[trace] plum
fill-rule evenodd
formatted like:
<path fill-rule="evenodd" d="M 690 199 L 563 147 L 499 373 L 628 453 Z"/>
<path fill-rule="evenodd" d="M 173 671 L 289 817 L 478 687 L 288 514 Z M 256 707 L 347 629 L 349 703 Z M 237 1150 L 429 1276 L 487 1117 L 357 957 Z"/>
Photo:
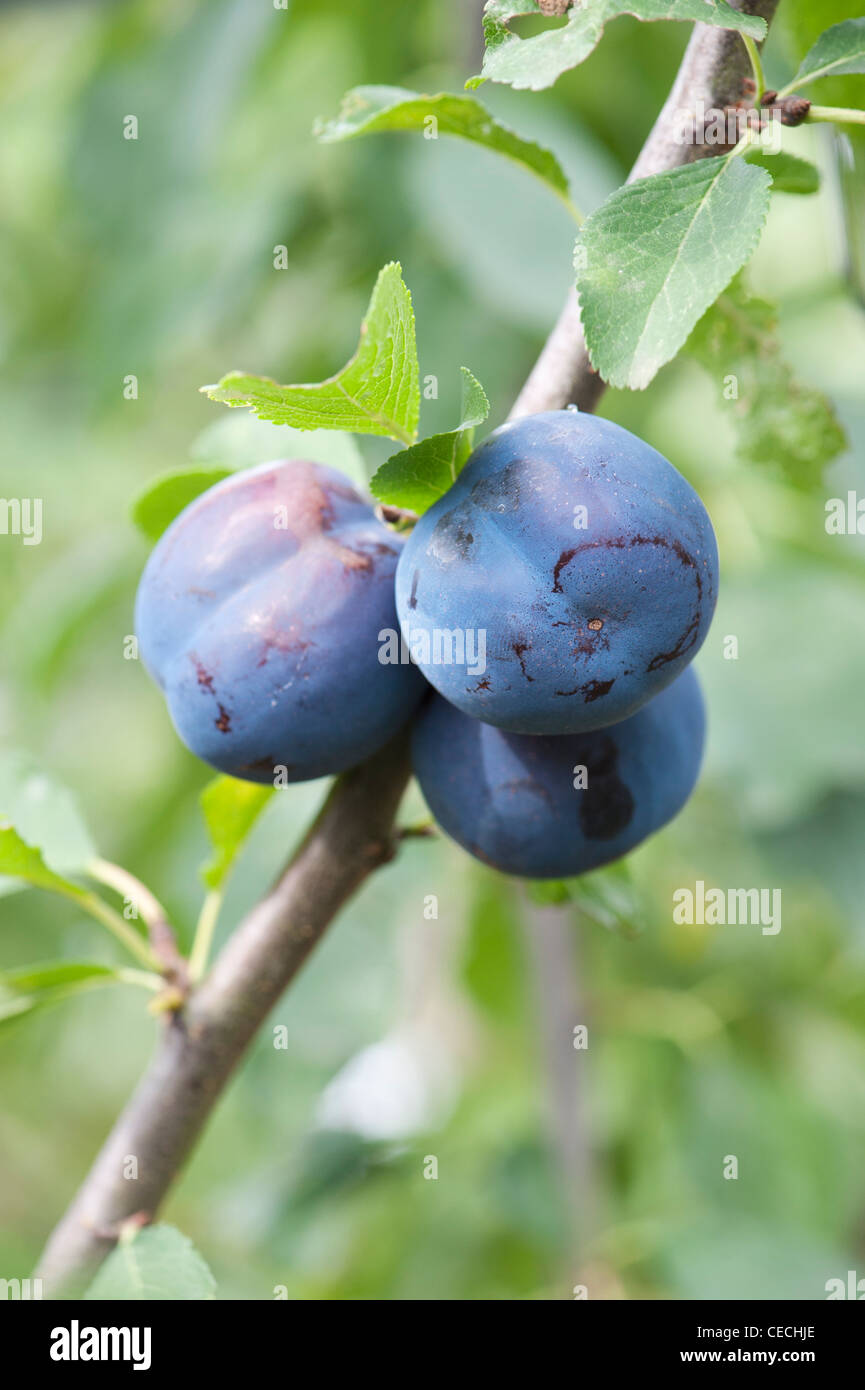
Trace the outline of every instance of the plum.
<path fill-rule="evenodd" d="M 718 574 L 717 546 L 709 517 L 694 489 L 664 457 L 636 436 L 608 420 L 567 410 L 528 416 L 501 427 L 476 449 L 454 485 L 421 518 L 407 542 L 397 567 L 397 608 L 405 640 L 428 681 L 463 712 L 516 733 L 561 734 L 591 730 L 623 720 L 671 683 L 691 660 L 704 640 L 715 608 Z M 452 633 L 473 660 L 460 662 Z"/>
<path fill-rule="evenodd" d="M 689 667 L 667 688 L 628 719 L 592 732 L 553 736 L 509 733 L 466 715 L 436 694 L 414 720 L 412 739 L 413 768 L 431 812 L 442 829 L 478 859 L 505 872 L 529 878 L 564 878 L 578 875 L 619 858 L 673 818 L 687 800 L 698 777 L 704 738 L 704 706 L 696 674 Z"/>
<path fill-rule="evenodd" d="M 268 463 L 224 479 L 191 503 L 160 538 L 147 563 L 137 595 L 136 621 L 141 657 L 165 695 L 176 730 L 193 753 L 217 769 L 250 781 L 271 782 L 280 767 L 285 781 L 300 781 L 342 771 L 372 754 L 407 721 L 426 688 L 421 674 L 411 664 L 384 664 L 379 658 L 381 629 L 395 629 L 394 575 L 403 540 L 386 528 L 343 475 L 314 461 L 291 460 Z"/>

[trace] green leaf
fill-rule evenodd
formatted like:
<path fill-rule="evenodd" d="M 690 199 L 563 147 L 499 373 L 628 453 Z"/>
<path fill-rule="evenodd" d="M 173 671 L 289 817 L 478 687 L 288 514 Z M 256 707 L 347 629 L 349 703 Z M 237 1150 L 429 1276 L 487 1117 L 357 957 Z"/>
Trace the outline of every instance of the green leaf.
<path fill-rule="evenodd" d="M 124 979 L 122 972 L 102 965 L 88 962 L 56 961 L 0 972 L 0 1023 L 7 1022 L 26 1013 L 61 1001 L 69 996 Z"/>
<path fill-rule="evenodd" d="M 865 72 L 865 16 L 846 20 L 833 26 L 820 35 L 802 61 L 794 79 L 785 90 L 792 90 L 804 84 L 825 76 Z"/>
<path fill-rule="evenodd" d="M 133 501 L 131 511 L 132 519 L 146 537 L 155 542 L 186 506 L 213 485 L 231 474 L 233 470 L 226 467 L 193 465 L 170 470 L 162 474 L 144 488 Z"/>
<path fill-rule="evenodd" d="M 481 424 L 489 415 L 489 403 L 481 385 L 467 368 L 462 367 L 462 398 L 460 424 L 454 431 L 434 435 L 391 457 L 378 469 L 370 485 L 371 491 L 380 501 L 411 510 L 419 515 L 443 495 L 457 478 L 472 450 L 475 427 Z"/>
<path fill-rule="evenodd" d="M 820 179 L 817 167 L 808 161 L 784 152 L 773 153 L 762 147 L 754 146 L 747 150 L 743 156 L 747 162 L 766 169 L 772 179 L 772 191 L 806 195 L 818 192 Z"/>
<path fill-rule="evenodd" d="M 484 13 L 484 32 L 486 47 L 481 76 L 519 88 L 541 89 L 551 86 L 563 72 L 583 62 L 595 48 L 608 21 L 626 13 L 644 21 L 665 20 L 697 21 L 736 30 L 758 40 L 765 37 L 767 27 L 764 19 L 739 13 L 723 0 L 586 0 L 570 7 L 564 27 L 558 24 L 528 38 L 522 39 L 507 27 L 513 17 L 541 13 L 536 0 L 488 0 Z"/>
<path fill-rule="evenodd" d="M 0 754 L 0 821 L 15 827 L 21 839 L 41 852 L 47 865 L 59 874 L 83 872 L 96 851 L 72 793 L 61 784 L 45 774 L 22 751 L 8 749 Z M 24 885 L 10 878 L 0 877 L 0 893 L 14 891 Z M 9 872 L 0 866 L 0 875 Z"/>
<path fill-rule="evenodd" d="M 0 822 L 0 874 L 24 881 L 29 884 L 77 900 L 87 899 L 88 895 L 86 890 L 55 873 L 47 866 L 39 849 L 25 842 L 11 824 Z"/>
<path fill-rule="evenodd" d="M 583 326 L 592 363 L 609 385 L 643 389 L 663 365 L 674 357 L 703 313 L 754 251 L 768 211 L 770 179 L 764 168 L 727 156 L 703 160 L 623 186 L 587 219 L 577 240 L 577 285 Z"/>
<path fill-rule="evenodd" d="M 190 1240 L 175 1228 L 164 1223 L 144 1227 L 129 1236 L 123 1236 L 100 1270 L 84 1296 L 87 1301 L 119 1300 L 124 1301 L 210 1301 L 216 1297 L 216 1283 L 209 1268 Z"/>
<path fill-rule="evenodd" d="M 721 386 L 730 375 L 736 378 L 737 399 L 730 402 L 737 431 L 737 453 L 744 462 L 758 466 L 774 466 L 801 486 L 818 482 L 826 466 L 846 447 L 846 438 L 828 399 L 819 391 L 801 384 L 781 353 L 775 307 L 761 299 L 750 297 L 740 282 L 736 280 L 697 325 L 686 347 Z"/>
<path fill-rule="evenodd" d="M 567 179 L 556 157 L 549 151 L 533 142 L 524 139 L 501 123 L 475 98 L 451 94 L 423 95 L 403 88 L 387 86 L 360 86 L 349 91 L 343 99 L 337 117 L 329 122 L 317 122 L 313 133 L 323 142 L 337 142 L 380 131 L 429 131 L 459 137 L 481 145 L 518 163 L 544 181 L 574 211 L 570 202 Z M 433 117 L 435 128 L 428 124 Z"/>
<path fill-rule="evenodd" d="M 247 782 L 227 776 L 221 776 L 208 783 L 201 796 L 200 804 L 214 853 L 201 870 L 205 884 L 212 890 L 218 890 L 227 878 L 236 857 L 259 815 L 275 791 L 274 787 Z"/>
<path fill-rule="evenodd" d="M 399 263 L 390 263 L 380 271 L 361 330 L 357 351 L 341 372 L 318 384 L 280 385 L 270 379 L 237 372 L 228 373 L 217 385 L 201 388 L 211 399 L 232 406 L 249 406 L 262 419 L 304 430 L 329 429 L 388 436 L 408 444 L 413 441 L 418 420 L 420 397 L 414 320 L 410 295 L 403 281 Z"/>

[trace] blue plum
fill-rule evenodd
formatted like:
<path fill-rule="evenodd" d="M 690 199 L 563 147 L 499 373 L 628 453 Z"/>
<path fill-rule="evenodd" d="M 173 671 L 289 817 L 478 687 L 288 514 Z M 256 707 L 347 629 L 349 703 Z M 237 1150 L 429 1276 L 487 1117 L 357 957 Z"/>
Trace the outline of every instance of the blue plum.
<path fill-rule="evenodd" d="M 621 721 L 670 684 L 691 660 L 706 637 L 715 606 L 718 576 L 717 546 L 708 513 L 692 487 L 660 453 L 611 421 L 567 410 L 526 417 L 501 427 L 475 450 L 453 487 L 420 519 L 405 547 L 397 569 L 397 608 L 406 643 L 429 681 L 463 712 L 510 731 L 538 734 L 576 733 Z"/>
<path fill-rule="evenodd" d="M 442 828 L 475 857 L 505 873 L 532 878 L 564 878 L 578 875 L 618 859 L 673 818 L 687 800 L 698 778 L 704 739 L 704 707 L 696 674 L 689 667 L 664 691 L 626 721 L 591 732 L 553 736 L 512 734 L 465 715 L 436 694 L 414 720 L 412 742 L 414 771 L 431 812 Z"/>
<path fill-rule="evenodd" d="M 292 460 L 265 464 L 223 480 L 190 504 L 161 537 L 147 562 L 136 600 L 136 625 L 142 658 L 166 697 L 171 717 L 182 740 L 196 755 L 219 770 L 252 781 L 273 781 L 276 768 L 285 768 L 284 780 L 299 781 L 342 771 L 375 752 L 410 716 L 427 687 L 415 666 L 381 663 L 379 631 L 395 628 L 394 577 L 402 540 L 383 525 L 342 474 L 315 462 Z"/>

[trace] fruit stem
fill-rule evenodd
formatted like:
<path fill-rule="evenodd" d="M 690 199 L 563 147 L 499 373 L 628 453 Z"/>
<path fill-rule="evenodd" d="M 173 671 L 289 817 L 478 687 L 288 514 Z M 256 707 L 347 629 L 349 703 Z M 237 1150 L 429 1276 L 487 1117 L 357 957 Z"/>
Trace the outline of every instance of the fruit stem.
<path fill-rule="evenodd" d="M 195 983 L 201 979 L 206 969 L 218 916 L 222 905 L 223 895 L 220 890 L 211 890 L 205 897 L 198 920 L 188 966 L 190 982 Z"/>
<path fill-rule="evenodd" d="M 756 86 L 755 104 L 759 106 L 765 87 L 765 79 L 760 54 L 754 39 L 748 35 L 742 34 L 741 36 L 750 60 Z"/>
<path fill-rule="evenodd" d="M 185 962 L 178 948 L 174 931 L 164 908 L 148 887 L 123 867 L 97 856 L 87 864 L 86 871 L 89 876 L 104 884 L 133 905 L 147 927 L 153 955 L 163 970 L 180 981 L 185 973 Z"/>
<path fill-rule="evenodd" d="M 840 123 L 846 123 L 865 124 L 865 110 L 861 110 L 850 108 L 827 107 L 811 105 L 810 109 L 806 118 L 807 121 L 822 121 Z"/>
<path fill-rule="evenodd" d="M 160 970 L 160 964 L 155 954 L 147 943 L 120 915 L 93 892 L 85 892 L 82 896 L 74 898 L 81 907 L 110 931 L 119 942 L 149 970 L 153 969 Z"/>

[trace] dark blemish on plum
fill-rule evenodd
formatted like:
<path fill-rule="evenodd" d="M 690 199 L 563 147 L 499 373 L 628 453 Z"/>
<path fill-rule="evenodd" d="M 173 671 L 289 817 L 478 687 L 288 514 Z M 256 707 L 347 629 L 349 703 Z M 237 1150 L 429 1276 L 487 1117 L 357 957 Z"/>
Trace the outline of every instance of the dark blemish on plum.
<path fill-rule="evenodd" d="M 523 470 L 520 461 L 510 464 L 492 477 L 480 479 L 471 489 L 470 500 L 476 507 L 491 513 L 515 512 L 520 506 L 520 483 Z"/>
<path fill-rule="evenodd" d="M 596 655 L 598 651 L 608 651 L 610 644 L 608 638 L 599 636 L 596 629 L 588 633 L 579 628 L 575 635 L 573 648 L 575 656 L 590 657 Z"/>
<path fill-rule="evenodd" d="M 372 557 L 378 555 L 383 555 L 389 557 L 394 557 L 399 555 L 399 547 L 386 541 L 370 540 L 361 540 L 359 543 L 359 552 Z"/>
<path fill-rule="evenodd" d="M 524 656 L 525 652 L 530 649 L 530 644 L 523 642 L 516 642 L 512 644 L 512 649 L 516 655 L 520 664 L 523 677 L 529 682 L 533 682 L 534 678 L 528 674 L 526 667 Z"/>
<path fill-rule="evenodd" d="M 230 732 L 231 726 L 229 713 L 222 704 L 218 704 L 219 716 L 214 722 L 218 730 L 222 733 L 226 733 Z"/>
<path fill-rule="evenodd" d="M 273 652 L 304 654 L 313 644 L 309 641 L 292 634 L 291 630 L 286 632 L 273 628 L 263 634 L 263 653 L 257 664 L 258 669 L 266 665 Z"/>
<path fill-rule="evenodd" d="M 322 531 L 329 531 L 335 523 L 335 515 L 334 498 L 357 503 L 362 502 L 356 490 L 347 485 L 342 486 L 335 482 L 329 482 L 325 484 L 315 483 L 309 490 L 313 505 L 317 512 L 318 525 Z"/>
<path fill-rule="evenodd" d="M 409 609 L 416 609 L 417 605 L 417 591 L 419 579 L 419 572 L 416 568 L 413 574 L 411 591 L 408 603 Z"/>
<path fill-rule="evenodd" d="M 212 694 L 214 691 L 212 674 L 207 671 L 203 664 L 194 654 L 190 654 L 190 659 L 195 667 L 198 685 Z"/>
<path fill-rule="evenodd" d="M 603 627 L 603 621 L 600 619 L 594 619 L 589 621 L 587 625 L 590 630 L 595 631 L 600 631 Z"/>
<path fill-rule="evenodd" d="M 553 588 L 553 592 L 563 593 L 560 580 L 562 571 L 565 567 L 583 547 L 579 547 L 566 550 L 562 552 L 554 568 L 553 575 L 554 581 Z"/>
<path fill-rule="evenodd" d="M 684 566 L 693 569 L 699 597 L 702 598 L 702 577 L 698 566 L 693 558 L 678 540 L 671 541 L 662 536 L 647 536 L 637 535 L 629 538 L 621 536 L 611 537 L 603 540 L 587 541 L 562 553 L 555 566 L 553 592 L 562 592 L 560 581 L 561 571 L 576 556 L 587 551 L 598 549 L 621 550 L 643 545 L 658 546 L 672 551 Z"/>
<path fill-rule="evenodd" d="M 292 765 L 279 764 L 277 759 L 271 755 L 266 756 L 246 764 L 238 765 L 236 773 L 267 773 L 272 779 L 277 766 L 286 766 L 287 773 L 292 770 Z"/>
<path fill-rule="evenodd" d="M 583 695 L 585 703 L 589 703 L 604 696 L 608 693 L 615 681 L 615 677 L 606 681 L 596 680 L 592 680 L 580 687 L 580 691 Z"/>
<path fill-rule="evenodd" d="M 671 651 L 655 655 L 651 660 L 646 668 L 647 673 L 656 670 L 684 655 L 696 642 L 699 630 L 700 618 L 699 610 L 693 616 L 688 626 L 680 636 L 675 646 Z"/>
<path fill-rule="evenodd" d="M 490 679 L 486 677 L 477 682 L 476 686 L 472 689 L 471 687 L 466 687 L 467 694 L 468 693 L 483 691 L 490 691 Z"/>
<path fill-rule="evenodd" d="M 594 679 L 570 690 L 558 690 L 554 691 L 555 696 L 570 697 L 581 693 L 585 703 L 590 703 L 606 695 L 614 684 L 616 677 L 606 681 Z"/>
<path fill-rule="evenodd" d="M 455 509 L 441 517 L 434 529 L 427 549 L 442 563 L 448 564 L 456 560 L 467 560 L 475 537 L 467 528 Z"/>
<path fill-rule="evenodd" d="M 634 802 L 632 794 L 618 773 L 619 750 L 612 736 L 604 733 L 595 733 L 584 736 L 576 746 L 575 761 L 586 767 L 587 785 L 579 794 L 581 798 L 579 812 L 580 826 L 586 838 L 592 840 L 610 840 L 621 834 L 633 818 Z"/>

